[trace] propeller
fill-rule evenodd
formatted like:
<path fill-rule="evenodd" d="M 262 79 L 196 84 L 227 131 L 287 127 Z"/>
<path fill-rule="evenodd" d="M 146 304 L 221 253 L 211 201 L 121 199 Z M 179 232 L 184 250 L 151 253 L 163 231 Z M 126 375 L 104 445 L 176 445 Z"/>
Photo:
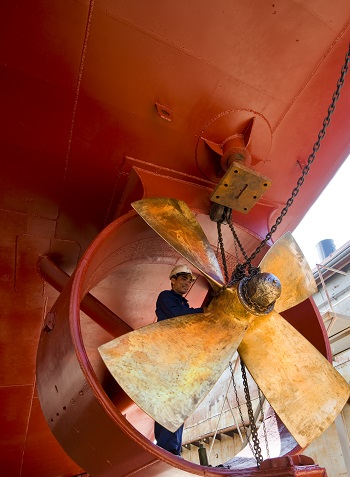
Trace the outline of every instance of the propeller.
<path fill-rule="evenodd" d="M 249 280 L 245 279 L 225 289 L 219 264 L 205 235 L 192 212 L 184 202 L 169 198 L 152 198 L 135 202 L 131 205 L 151 227 L 207 278 L 212 287 L 221 292 L 214 297 L 204 313 L 181 316 L 152 324 L 126 334 L 99 347 L 99 351 L 110 372 L 134 402 L 156 421 L 171 431 L 177 430 L 206 396 L 220 377 L 237 350 L 260 389 L 300 446 L 305 447 L 331 424 L 349 398 L 350 386 L 325 358 L 296 330 L 278 314 L 303 301 L 317 291 L 313 275 L 300 249 L 290 233 L 286 233 L 271 247 L 260 264 L 261 273 Z"/>

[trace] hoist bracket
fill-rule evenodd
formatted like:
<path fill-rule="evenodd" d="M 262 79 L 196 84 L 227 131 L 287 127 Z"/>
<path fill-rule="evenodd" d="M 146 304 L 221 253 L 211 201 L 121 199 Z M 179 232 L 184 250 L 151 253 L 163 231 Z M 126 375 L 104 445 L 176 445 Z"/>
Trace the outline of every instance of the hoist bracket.
<path fill-rule="evenodd" d="M 243 213 L 247 214 L 271 185 L 271 180 L 264 176 L 234 161 L 230 166 L 226 173 L 215 189 L 211 197 L 211 201 L 224 206 Z"/>

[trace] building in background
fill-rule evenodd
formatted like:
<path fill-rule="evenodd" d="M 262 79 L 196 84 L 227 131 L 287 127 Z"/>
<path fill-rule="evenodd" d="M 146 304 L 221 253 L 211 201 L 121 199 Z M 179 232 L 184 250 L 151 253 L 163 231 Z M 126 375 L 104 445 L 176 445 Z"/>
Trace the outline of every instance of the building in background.
<path fill-rule="evenodd" d="M 338 249 L 335 249 L 333 241 L 327 239 L 316 245 L 320 257 L 320 261 L 313 270 L 314 276 L 319 290 L 313 297 L 314 301 L 320 312 L 329 339 L 333 360 L 333 364 L 349 383 L 350 377 L 350 240 Z M 307 454 L 311 457 L 321 466 L 325 465 L 329 476 L 336 477 L 350 475 L 350 459 L 349 446 L 350 424 L 350 407 L 348 402 L 339 416 L 326 432 L 312 443 L 307 449 Z"/>

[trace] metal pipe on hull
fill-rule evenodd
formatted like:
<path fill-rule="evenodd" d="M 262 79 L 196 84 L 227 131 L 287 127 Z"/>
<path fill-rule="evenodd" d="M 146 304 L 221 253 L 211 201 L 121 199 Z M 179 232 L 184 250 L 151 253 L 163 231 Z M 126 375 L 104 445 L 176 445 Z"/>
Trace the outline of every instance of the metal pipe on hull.
<path fill-rule="evenodd" d="M 81 310 L 85 313 L 104 329 L 114 337 L 130 332 L 132 328 L 92 295 L 89 292 L 83 299 L 80 305 Z M 61 292 L 69 281 L 70 277 L 62 270 L 47 256 L 39 257 L 38 264 L 39 271 L 42 278 L 55 288 L 57 290 Z"/>

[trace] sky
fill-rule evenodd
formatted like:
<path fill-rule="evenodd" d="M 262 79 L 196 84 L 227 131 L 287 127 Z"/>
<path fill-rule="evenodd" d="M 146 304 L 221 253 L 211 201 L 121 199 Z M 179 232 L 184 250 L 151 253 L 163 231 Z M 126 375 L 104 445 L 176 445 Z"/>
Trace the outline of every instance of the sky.
<path fill-rule="evenodd" d="M 310 209 L 297 228 L 293 231 L 293 236 L 300 247 L 312 269 L 322 261 L 318 253 L 316 246 L 318 242 L 327 239 L 333 239 L 336 249 L 342 247 L 346 242 L 350 240 L 350 213 L 349 209 L 350 199 L 350 155 Z"/>

